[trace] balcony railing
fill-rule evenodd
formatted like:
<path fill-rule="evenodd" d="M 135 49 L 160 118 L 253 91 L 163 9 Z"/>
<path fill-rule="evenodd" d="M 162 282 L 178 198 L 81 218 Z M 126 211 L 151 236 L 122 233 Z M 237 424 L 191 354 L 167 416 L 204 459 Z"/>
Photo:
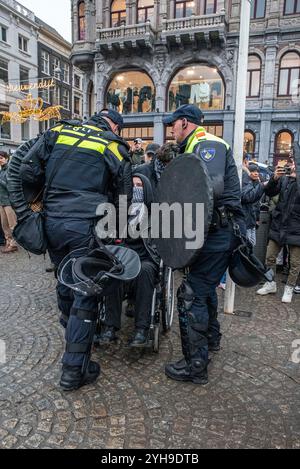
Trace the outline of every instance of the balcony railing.
<path fill-rule="evenodd" d="M 196 16 L 192 15 L 191 17 L 177 19 L 173 19 L 163 20 L 162 27 L 162 38 L 165 42 L 169 36 L 170 39 L 172 37 L 179 38 L 184 35 L 196 35 L 202 32 L 207 36 L 211 33 L 216 32 L 218 33 L 220 38 L 223 38 L 224 35 L 226 22 L 225 17 L 225 12 L 220 14 L 206 15 Z"/>
<path fill-rule="evenodd" d="M 2 0 L 3 3 L 7 5 L 11 8 L 15 10 L 19 13 L 31 20 L 34 21 L 35 21 L 35 16 L 33 12 L 22 5 L 15 0 Z"/>
<path fill-rule="evenodd" d="M 132 47 L 139 45 L 148 46 L 152 46 L 155 38 L 155 34 L 152 28 L 150 21 L 146 23 L 139 24 L 135 25 L 123 25 L 118 27 L 103 29 L 98 29 L 98 38 L 96 42 L 98 47 L 111 49 L 113 46 L 123 48 L 128 44 Z"/>

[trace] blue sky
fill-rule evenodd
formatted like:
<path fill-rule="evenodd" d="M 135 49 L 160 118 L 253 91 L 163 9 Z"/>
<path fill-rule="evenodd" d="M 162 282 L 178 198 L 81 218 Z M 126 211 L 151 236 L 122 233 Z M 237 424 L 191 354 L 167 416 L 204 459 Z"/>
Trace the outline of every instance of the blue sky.
<path fill-rule="evenodd" d="M 16 0 L 20 3 L 35 13 L 35 15 L 51 26 L 55 28 L 64 38 L 71 42 L 71 4 L 70 0 Z"/>

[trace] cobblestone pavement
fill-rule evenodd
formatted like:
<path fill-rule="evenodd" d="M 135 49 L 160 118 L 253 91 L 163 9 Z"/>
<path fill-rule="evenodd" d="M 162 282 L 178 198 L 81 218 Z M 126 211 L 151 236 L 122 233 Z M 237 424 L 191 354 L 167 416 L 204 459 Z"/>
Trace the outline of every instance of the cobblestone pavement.
<path fill-rule="evenodd" d="M 94 352 L 94 358 L 100 361 L 103 372 L 97 383 L 73 393 L 63 393 L 58 386 L 60 374 L 60 359 L 64 345 L 63 332 L 57 321 L 58 315 L 55 299 L 55 282 L 53 275 L 45 272 L 46 262 L 40 257 L 29 258 L 24 252 L 9 256 L 0 255 L 0 289 L 1 321 L 0 338 L 7 343 L 7 363 L 0 366 L 0 448 L 172 448 L 300 448 L 300 365 L 291 361 L 293 340 L 300 339 L 300 294 L 291 306 L 281 304 L 279 295 L 261 298 L 256 296 L 253 290 L 237 290 L 237 309 L 252 313 L 251 317 L 241 311 L 239 316 L 220 316 L 224 337 L 222 351 L 213 356 L 209 369 L 210 383 L 204 387 L 170 381 L 164 374 L 164 364 L 181 356 L 179 334 L 177 323 L 170 334 L 162 339 L 161 352 L 157 355 L 148 352 L 130 353 L 123 347 L 132 326 L 128 319 L 119 343 L 108 349 Z"/>

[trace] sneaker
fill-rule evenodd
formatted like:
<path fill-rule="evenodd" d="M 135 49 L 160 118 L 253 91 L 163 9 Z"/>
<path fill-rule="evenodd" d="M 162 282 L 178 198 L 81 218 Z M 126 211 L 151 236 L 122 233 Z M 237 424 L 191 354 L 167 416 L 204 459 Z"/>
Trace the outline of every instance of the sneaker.
<path fill-rule="evenodd" d="M 296 294 L 300 294 L 300 285 L 296 286 L 295 285 L 294 292 Z"/>
<path fill-rule="evenodd" d="M 97 379 L 100 374 L 100 366 L 97 362 L 90 361 L 88 368 L 84 375 L 82 375 L 82 366 L 75 366 L 63 365 L 62 371 L 62 376 L 60 381 L 60 385 L 64 391 L 71 391 L 76 390 L 85 385 L 92 384 Z"/>
<path fill-rule="evenodd" d="M 275 281 L 271 281 L 273 282 L 266 282 L 263 287 L 256 292 L 257 294 L 262 295 L 266 295 L 270 293 L 276 293 L 277 291 L 277 286 Z"/>
<path fill-rule="evenodd" d="M 282 298 L 282 302 L 285 303 L 291 303 L 292 300 L 294 287 L 287 285 L 286 284 L 284 291 L 283 297 Z"/>

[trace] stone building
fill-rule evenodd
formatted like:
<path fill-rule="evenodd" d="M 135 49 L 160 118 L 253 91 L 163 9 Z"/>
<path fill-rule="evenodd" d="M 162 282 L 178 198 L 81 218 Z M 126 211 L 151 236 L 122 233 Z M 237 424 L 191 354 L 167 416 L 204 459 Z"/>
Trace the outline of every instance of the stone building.
<path fill-rule="evenodd" d="M 201 107 L 205 114 L 205 124 L 209 131 L 221 136 L 232 144 L 233 137 L 236 87 L 236 78 L 239 37 L 240 0 L 168 0 L 88 0 L 73 0 L 72 5 L 72 25 L 73 35 L 72 62 L 86 73 L 83 84 L 84 114 L 90 114 L 104 107 L 111 107 L 123 113 L 127 125 L 123 135 L 130 140 L 138 136 L 143 138 L 146 143 L 152 141 L 159 143 L 170 136 L 168 129 L 163 128 L 162 119 L 164 115 L 183 103 L 193 103 Z M 247 107 L 245 137 L 245 151 L 261 161 L 277 159 L 288 155 L 294 140 L 299 140 L 300 120 L 299 95 L 300 61 L 300 0 L 252 0 L 247 93 Z"/>

